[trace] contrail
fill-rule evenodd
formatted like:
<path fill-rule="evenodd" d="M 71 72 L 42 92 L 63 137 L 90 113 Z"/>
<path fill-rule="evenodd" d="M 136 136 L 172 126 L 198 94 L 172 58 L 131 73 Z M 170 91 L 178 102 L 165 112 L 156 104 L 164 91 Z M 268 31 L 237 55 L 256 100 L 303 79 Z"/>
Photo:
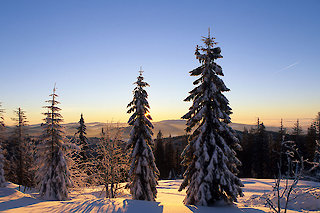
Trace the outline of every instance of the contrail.
<path fill-rule="evenodd" d="M 277 71 L 278 72 L 284 71 L 289 69 L 295 66 L 301 62 L 298 61 L 285 67 Z"/>

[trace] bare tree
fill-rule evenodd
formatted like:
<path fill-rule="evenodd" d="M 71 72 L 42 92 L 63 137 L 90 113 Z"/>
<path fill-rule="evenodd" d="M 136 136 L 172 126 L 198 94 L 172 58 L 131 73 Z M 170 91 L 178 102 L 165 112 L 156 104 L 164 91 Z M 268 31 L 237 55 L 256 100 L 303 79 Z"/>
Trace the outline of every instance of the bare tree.
<path fill-rule="evenodd" d="M 99 183 L 104 185 L 102 192 L 105 188 L 105 196 L 108 198 L 112 198 L 116 197 L 120 188 L 121 190 L 120 182 L 124 182 L 128 168 L 128 160 L 125 152 L 124 151 L 125 146 L 123 144 L 122 136 L 120 128 L 116 127 L 115 131 L 112 132 L 110 127 L 107 127 L 105 131 L 102 128 L 101 137 L 97 146 L 97 170 L 96 174 L 98 182 Z"/>
<path fill-rule="evenodd" d="M 270 208 L 273 212 L 280 213 L 282 212 L 287 213 L 288 205 L 290 201 L 294 200 L 294 197 L 292 197 L 292 193 L 296 187 L 299 181 L 302 176 L 304 168 L 304 159 L 300 154 L 296 146 L 294 141 L 285 141 L 283 140 L 281 144 L 281 151 L 279 154 L 278 170 L 278 174 L 274 184 L 273 188 L 275 199 L 271 199 L 269 195 L 266 200 L 266 203 Z M 282 159 L 283 155 L 285 156 L 287 165 L 287 170 L 286 174 L 282 174 L 283 161 Z"/>
<path fill-rule="evenodd" d="M 320 181 L 320 141 L 318 140 L 315 141 L 316 143 L 314 157 L 313 162 L 308 162 L 308 163 L 313 166 L 307 171 L 307 173 L 312 175 L 312 179 L 314 179 L 316 181 Z M 311 178 L 310 176 L 309 178 Z"/>

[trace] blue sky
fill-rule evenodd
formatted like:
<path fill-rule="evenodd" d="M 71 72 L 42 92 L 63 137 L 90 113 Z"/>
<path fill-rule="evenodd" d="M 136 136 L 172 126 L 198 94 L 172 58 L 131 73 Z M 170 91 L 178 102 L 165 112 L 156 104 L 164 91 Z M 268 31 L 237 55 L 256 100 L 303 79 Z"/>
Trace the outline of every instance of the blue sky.
<path fill-rule="evenodd" d="M 190 104 L 182 101 L 193 87 L 192 82 L 194 78 L 189 76 L 188 72 L 199 65 L 194 56 L 195 45 L 201 44 L 201 36 L 205 36 L 209 26 L 222 51 L 223 59 L 218 60 L 224 71 L 223 79 L 231 91 L 227 95 L 234 113 L 233 122 L 254 123 L 258 116 L 268 125 L 277 125 L 282 116 L 288 124 L 298 118 L 308 124 L 320 109 L 319 80 L 320 36 L 320 2 L 315 0 L 299 1 L 145 1 L 133 1 L 71 0 L 67 1 L 29 0 L 12 1 L 0 0 L 0 71 L 1 75 L 0 100 L 6 111 L 6 123 L 12 124 L 13 110 L 19 106 L 26 110 L 30 123 L 40 123 L 43 117 L 41 113 L 55 82 L 58 88 L 57 92 L 60 96 L 62 112 L 66 122 L 77 122 L 82 111 L 87 122 L 100 121 L 126 122 L 129 116 L 126 112 L 126 106 L 132 98 L 133 83 L 138 75 L 139 66 L 143 66 L 145 79 L 152 87 L 148 88 L 151 115 L 155 121 L 170 119 L 178 119 L 187 111 Z"/>

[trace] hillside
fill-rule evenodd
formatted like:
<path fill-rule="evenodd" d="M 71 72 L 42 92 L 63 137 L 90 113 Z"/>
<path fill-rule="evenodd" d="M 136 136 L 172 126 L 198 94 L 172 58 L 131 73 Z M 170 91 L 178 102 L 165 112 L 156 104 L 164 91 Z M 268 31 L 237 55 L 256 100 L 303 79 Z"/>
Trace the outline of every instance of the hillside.
<path fill-rule="evenodd" d="M 154 128 L 153 133 L 155 138 L 157 133 L 160 129 L 165 137 L 168 137 L 170 134 L 172 137 L 177 136 L 184 135 L 186 126 L 185 127 L 186 121 L 184 120 L 165 120 L 157 122 L 153 122 Z M 112 124 L 97 122 L 92 123 L 86 123 L 87 129 L 87 137 L 99 137 L 102 128 L 106 129 L 108 127 L 112 129 L 118 125 L 119 127 L 123 128 L 123 137 L 127 139 L 131 128 L 125 123 Z M 73 136 L 76 131 L 77 126 L 78 128 L 78 123 L 68 123 L 66 124 L 62 124 L 65 130 L 66 136 Z M 36 124 L 34 125 L 29 125 L 28 128 L 29 134 L 33 136 L 39 136 L 42 131 L 41 124 Z M 235 130 L 242 131 L 246 128 L 249 129 L 255 126 L 253 125 L 244 124 L 236 123 L 231 123 L 230 126 Z M 279 129 L 278 127 L 266 126 L 266 131 L 278 131 Z M 13 127 L 7 127 L 10 132 Z"/>

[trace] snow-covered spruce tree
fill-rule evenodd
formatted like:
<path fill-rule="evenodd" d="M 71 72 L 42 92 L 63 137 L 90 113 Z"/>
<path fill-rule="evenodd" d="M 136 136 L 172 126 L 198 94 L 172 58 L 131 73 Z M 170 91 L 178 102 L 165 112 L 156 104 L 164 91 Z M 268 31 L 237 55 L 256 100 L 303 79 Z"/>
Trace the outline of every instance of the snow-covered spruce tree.
<path fill-rule="evenodd" d="M 126 113 L 133 113 L 128 122 L 132 127 L 130 134 L 130 138 L 127 144 L 127 148 L 132 148 L 132 152 L 130 156 L 131 166 L 129 174 L 131 180 L 130 185 L 130 191 L 132 195 L 132 199 L 154 201 L 157 195 L 156 185 L 159 173 L 155 163 L 155 159 L 152 150 L 150 146 L 153 145 L 152 132 L 153 124 L 149 121 L 153 118 L 148 114 L 149 110 L 149 104 L 147 100 L 148 95 L 144 88 L 144 87 L 149 86 L 144 80 L 143 82 L 142 70 L 135 83 L 137 85 L 133 92 L 134 96 L 133 100 L 126 106 L 130 109 Z"/>
<path fill-rule="evenodd" d="M 38 149 L 39 151 L 39 162 L 40 166 L 38 174 L 39 186 L 40 190 L 40 194 L 43 198 L 51 200 L 64 200 L 68 199 L 68 191 L 67 187 L 73 185 L 71 184 L 70 175 L 66 161 L 65 150 L 66 148 L 64 144 L 63 137 L 63 131 L 60 122 L 62 122 L 62 117 L 59 112 L 61 109 L 56 105 L 60 103 L 55 99 L 59 96 L 56 93 L 54 86 L 53 93 L 50 95 L 52 99 L 47 101 L 50 105 L 43 107 L 49 110 L 45 113 L 42 113 L 47 117 L 44 119 L 45 123 L 43 125 L 43 133 L 41 137 L 41 141 Z"/>
<path fill-rule="evenodd" d="M 179 191 L 187 187 L 187 195 L 183 202 L 186 204 L 201 205 L 205 206 L 214 204 L 223 201 L 227 203 L 231 203 L 236 200 L 238 195 L 243 196 L 241 187 L 243 186 L 241 180 L 235 175 L 239 172 L 237 168 L 242 163 L 237 159 L 235 150 L 241 149 L 239 142 L 233 130 L 227 124 L 231 122 L 229 115 L 232 113 L 227 98 L 221 93 L 229 90 L 218 76 L 223 76 L 222 68 L 214 61 L 223 56 L 219 55 L 221 51 L 219 47 L 213 47 L 216 43 L 209 33 L 208 37 L 202 37 L 206 47 L 196 47 L 195 55 L 202 65 L 190 72 L 191 76 L 200 76 L 194 83 L 197 87 L 192 90 L 185 101 L 193 101 L 193 105 L 190 107 L 189 112 L 181 118 L 188 119 L 186 131 L 190 133 L 194 127 L 195 129 L 189 138 L 189 142 L 182 154 L 183 159 L 182 164 L 186 166 L 187 168 L 184 174 L 184 179 L 179 189 Z"/>
<path fill-rule="evenodd" d="M 3 142 L 3 135 L 5 128 L 4 120 L 3 115 L 4 110 L 1 107 L 1 101 L 0 104 L 0 187 L 4 187 L 5 185 L 4 170 L 4 166 L 5 160 L 3 154 L 2 146 Z"/>

